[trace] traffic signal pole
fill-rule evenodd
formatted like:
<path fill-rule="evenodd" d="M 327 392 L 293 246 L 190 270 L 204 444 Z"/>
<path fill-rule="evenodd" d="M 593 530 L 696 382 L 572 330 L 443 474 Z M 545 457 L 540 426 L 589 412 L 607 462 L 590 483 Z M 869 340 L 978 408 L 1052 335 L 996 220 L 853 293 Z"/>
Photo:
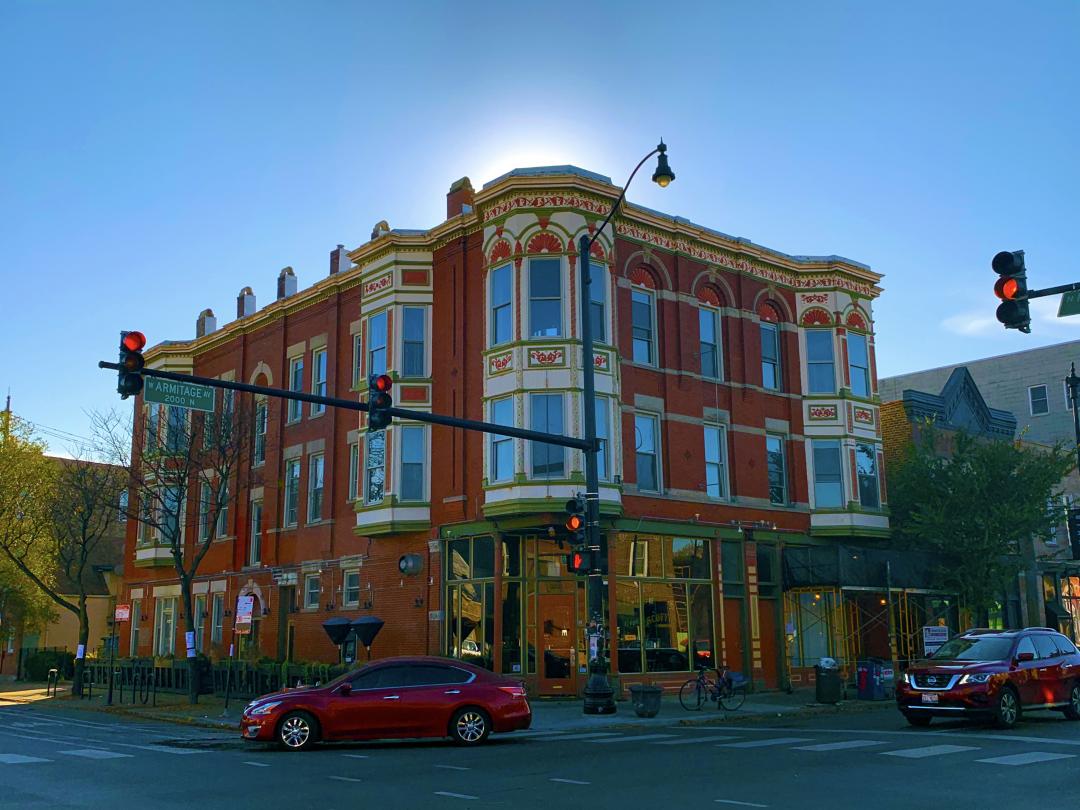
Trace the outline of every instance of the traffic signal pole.
<path fill-rule="evenodd" d="M 586 439 L 577 438 L 474 420 L 465 419 L 409 409 L 393 407 L 385 410 L 390 416 L 415 421 L 501 435 L 552 444 L 578 450 L 585 450 L 591 445 Z M 368 404 L 358 401 L 317 395 L 256 385 L 148 368 L 143 368 L 139 373 L 144 376 L 196 384 L 318 404 L 368 413 Z M 98 368 L 120 370 L 120 364 L 99 361 Z"/>

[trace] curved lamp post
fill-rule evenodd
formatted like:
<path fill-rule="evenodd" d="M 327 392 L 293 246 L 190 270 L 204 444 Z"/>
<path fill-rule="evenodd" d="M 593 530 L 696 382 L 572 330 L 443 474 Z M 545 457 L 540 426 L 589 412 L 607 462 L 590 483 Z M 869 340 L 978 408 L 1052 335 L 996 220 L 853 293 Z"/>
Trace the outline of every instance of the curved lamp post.
<path fill-rule="evenodd" d="M 636 173 L 653 155 L 659 155 L 652 180 L 664 189 L 676 178 L 668 164 L 665 145 L 662 140 L 657 147 L 645 156 L 633 170 L 611 210 L 592 236 L 584 234 L 579 239 L 579 255 L 581 259 L 580 284 L 580 312 L 583 358 L 584 437 L 592 448 L 584 452 L 586 485 L 586 541 L 591 550 L 599 551 L 604 560 L 607 556 L 607 543 L 599 534 L 599 491 L 597 453 L 599 448 L 596 432 L 594 361 L 592 328 L 589 312 L 591 277 L 590 251 L 593 244 L 617 212 Z M 588 576 L 589 643 L 590 677 L 584 692 L 584 714 L 608 714 L 617 711 L 608 675 L 608 659 L 604 650 L 603 575 L 594 569 Z"/>

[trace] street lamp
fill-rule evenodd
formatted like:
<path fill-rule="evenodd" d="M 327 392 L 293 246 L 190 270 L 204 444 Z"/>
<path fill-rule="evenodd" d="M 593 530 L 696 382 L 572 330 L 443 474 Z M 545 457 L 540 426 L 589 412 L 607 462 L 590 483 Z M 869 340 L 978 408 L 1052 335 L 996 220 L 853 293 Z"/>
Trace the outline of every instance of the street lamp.
<path fill-rule="evenodd" d="M 580 274 L 580 304 L 583 359 L 584 437 L 591 448 L 584 451 L 586 486 L 586 517 L 585 534 L 588 547 L 606 558 L 607 544 L 601 541 L 599 530 L 598 440 L 596 436 L 595 391 L 593 340 L 589 309 L 591 280 L 591 247 L 618 210 L 635 175 L 645 162 L 655 155 L 660 155 L 652 179 L 662 188 L 670 185 L 675 176 L 668 164 L 665 145 L 662 140 L 656 148 L 646 155 L 633 170 L 608 215 L 592 235 L 584 234 L 579 238 Z M 587 589 L 590 637 L 589 642 L 590 676 L 584 692 L 583 713 L 588 714 L 609 714 L 615 712 L 614 692 L 608 679 L 608 661 L 604 654 L 603 585 L 603 574 L 594 566 L 589 572 Z"/>
<path fill-rule="evenodd" d="M 112 593 L 111 583 L 108 588 L 111 598 L 110 636 L 109 641 L 110 654 L 109 661 L 109 672 L 106 705 L 111 706 L 113 702 L 113 695 L 115 675 L 115 656 L 117 643 L 116 628 L 116 611 L 117 595 Z M 115 572 L 115 565 L 94 564 L 92 567 L 95 572 L 103 575 Z"/>

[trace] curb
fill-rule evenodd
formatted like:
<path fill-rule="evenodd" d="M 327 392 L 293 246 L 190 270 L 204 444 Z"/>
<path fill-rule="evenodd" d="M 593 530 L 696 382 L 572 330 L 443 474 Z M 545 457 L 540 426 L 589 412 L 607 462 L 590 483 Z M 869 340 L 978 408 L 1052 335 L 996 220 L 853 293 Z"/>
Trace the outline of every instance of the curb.
<path fill-rule="evenodd" d="M 145 711 L 133 710 L 121 705 L 108 706 L 79 703 L 74 700 L 54 701 L 33 701 L 34 708 L 48 709 L 52 708 L 117 715 L 133 719 L 154 721 L 176 725 L 196 727 L 220 731 L 236 731 L 239 726 L 239 714 L 235 720 L 217 721 L 208 717 L 204 718 L 188 717 L 153 710 Z M 20 703 L 26 706 L 32 702 Z"/>

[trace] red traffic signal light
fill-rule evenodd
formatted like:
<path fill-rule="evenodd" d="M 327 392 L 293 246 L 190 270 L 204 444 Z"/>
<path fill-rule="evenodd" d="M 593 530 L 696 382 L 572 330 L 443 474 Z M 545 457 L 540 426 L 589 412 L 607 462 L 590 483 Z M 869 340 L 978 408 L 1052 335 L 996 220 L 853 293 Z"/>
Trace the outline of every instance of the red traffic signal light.
<path fill-rule="evenodd" d="M 583 530 L 585 523 L 583 516 L 576 514 L 572 514 L 567 518 L 565 525 L 568 531 L 573 532 L 577 532 Z"/>
<path fill-rule="evenodd" d="M 139 352 L 146 346 L 146 338 L 144 334 L 138 331 L 130 331 L 122 333 L 121 344 L 121 350 L 125 350 L 131 352 Z"/>
<path fill-rule="evenodd" d="M 374 386 L 376 390 L 382 393 L 389 393 L 393 387 L 393 382 L 390 376 L 384 374 L 376 377 L 374 381 Z"/>
<path fill-rule="evenodd" d="M 1001 251 L 992 258 L 992 269 L 1000 275 L 994 286 L 994 293 L 1002 302 L 996 309 L 996 318 L 1008 329 L 1017 329 L 1026 333 L 1030 332 L 1030 317 L 1024 251 Z"/>
<path fill-rule="evenodd" d="M 1020 290 L 1020 285 L 1016 278 L 1006 276 L 1002 276 L 995 284 L 994 291 L 996 296 L 1003 300 L 1014 300 L 1018 297 Z"/>
<path fill-rule="evenodd" d="M 393 400 L 390 392 L 393 386 L 393 380 L 389 375 L 369 375 L 368 408 L 368 431 L 375 431 L 384 429 L 392 422 L 392 417 L 389 411 L 393 406 Z"/>
<path fill-rule="evenodd" d="M 136 395 L 142 391 L 143 387 L 142 371 L 145 365 L 142 349 L 146 344 L 146 339 L 144 334 L 138 331 L 122 331 L 120 337 L 117 392 L 125 399 L 132 395 Z"/>

